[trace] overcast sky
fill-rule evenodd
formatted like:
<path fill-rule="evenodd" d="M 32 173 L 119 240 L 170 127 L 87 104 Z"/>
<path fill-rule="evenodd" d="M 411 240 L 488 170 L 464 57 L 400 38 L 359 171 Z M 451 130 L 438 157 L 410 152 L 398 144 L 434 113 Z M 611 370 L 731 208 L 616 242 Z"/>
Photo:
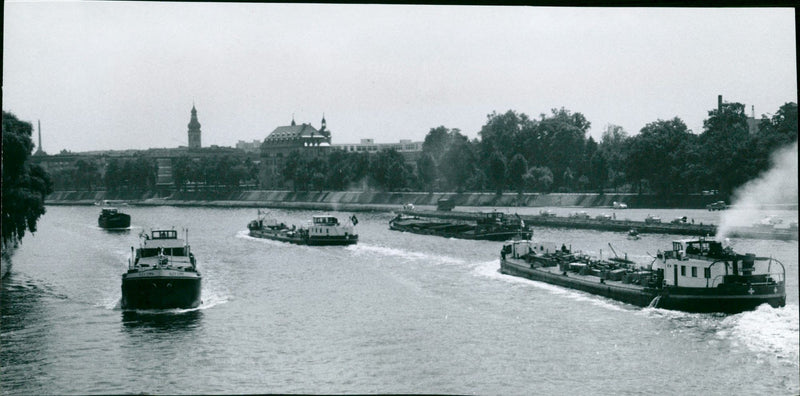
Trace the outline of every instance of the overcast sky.
<path fill-rule="evenodd" d="M 388 5 L 328 5 L 5 1 L 3 52 L 3 109 L 35 124 L 41 119 L 44 149 L 48 152 L 186 146 L 190 109 L 195 102 L 202 127 L 202 145 L 234 146 L 238 140 L 263 140 L 273 129 L 295 120 L 318 127 L 324 112 L 334 143 L 352 143 L 368 137 L 378 142 L 395 142 L 401 139 L 422 140 L 432 127 L 460 128 L 469 138 L 476 138 L 489 113 L 513 110 L 535 117 L 561 107 L 583 114 L 593 124 L 590 133 L 598 139 L 607 124 L 617 124 L 633 135 L 649 122 L 678 116 L 697 134 L 709 110 L 716 108 L 717 97 L 754 106 L 756 114 L 773 113 L 785 102 L 797 102 L 796 52 L 794 10 L 786 8 L 732 9 L 574 8 Z"/>

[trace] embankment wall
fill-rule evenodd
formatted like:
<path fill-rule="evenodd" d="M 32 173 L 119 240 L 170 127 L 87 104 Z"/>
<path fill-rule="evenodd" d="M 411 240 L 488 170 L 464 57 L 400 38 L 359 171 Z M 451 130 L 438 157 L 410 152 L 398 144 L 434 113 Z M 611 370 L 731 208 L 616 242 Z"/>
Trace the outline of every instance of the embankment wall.
<path fill-rule="evenodd" d="M 492 193 L 460 193 L 388 192 L 350 191 L 298 192 L 288 191 L 259 191 L 220 192 L 184 192 L 162 193 L 153 192 L 139 193 L 113 193 L 102 191 L 93 192 L 85 191 L 57 191 L 47 196 L 46 203 L 51 205 L 66 204 L 93 204 L 98 201 L 107 200 L 121 200 L 134 204 L 148 205 L 247 206 L 269 206 L 269 204 L 320 204 L 333 205 L 337 204 L 352 205 L 401 205 L 409 203 L 419 206 L 434 206 L 440 198 L 451 198 L 457 206 L 487 206 L 570 207 L 611 207 L 615 201 L 625 203 L 632 208 L 673 208 L 700 209 L 709 203 L 715 201 L 714 197 L 695 195 L 660 197 L 652 195 L 624 194 L 564 194 L 560 193 L 548 194 L 525 194 L 507 193 L 500 195 Z"/>

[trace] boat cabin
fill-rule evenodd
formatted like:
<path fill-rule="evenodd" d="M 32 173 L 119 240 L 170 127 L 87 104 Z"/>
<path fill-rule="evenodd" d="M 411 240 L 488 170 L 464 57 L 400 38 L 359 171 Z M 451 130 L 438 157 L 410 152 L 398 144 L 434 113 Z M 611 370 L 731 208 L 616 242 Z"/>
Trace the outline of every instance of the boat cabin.
<path fill-rule="evenodd" d="M 335 226 L 339 224 L 339 222 L 337 218 L 333 216 L 323 215 L 317 215 L 312 217 L 313 226 Z"/>
<path fill-rule="evenodd" d="M 664 271 L 664 278 L 666 285 L 701 288 L 717 287 L 725 283 L 765 281 L 768 277 L 781 278 L 778 274 L 771 274 L 771 265 L 774 260 L 759 259 L 762 263 L 757 263 L 756 257 L 752 254 L 736 254 L 729 248 L 723 248 L 722 242 L 700 238 L 677 240 L 673 241 L 671 250 L 658 254 L 659 261 Z"/>
<path fill-rule="evenodd" d="M 138 252 L 138 257 L 149 257 L 156 256 L 160 254 L 174 256 L 188 256 L 188 247 L 182 239 L 178 239 L 176 230 L 153 230 L 149 235 L 143 234 L 143 242 Z"/>
<path fill-rule="evenodd" d="M 118 209 L 116 208 L 103 208 L 101 211 L 101 215 L 106 216 L 116 215 L 118 213 Z"/>

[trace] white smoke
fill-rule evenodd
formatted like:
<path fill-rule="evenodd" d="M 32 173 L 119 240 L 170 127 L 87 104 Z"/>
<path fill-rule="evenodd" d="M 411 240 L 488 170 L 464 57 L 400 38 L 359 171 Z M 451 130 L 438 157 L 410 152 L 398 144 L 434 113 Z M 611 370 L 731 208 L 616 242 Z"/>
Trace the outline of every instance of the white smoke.
<path fill-rule="evenodd" d="M 723 240 L 727 237 L 733 227 L 750 226 L 763 218 L 767 210 L 777 208 L 796 208 L 798 203 L 798 142 L 776 150 L 771 157 L 771 168 L 755 179 L 749 181 L 734 191 L 731 201 L 732 208 L 722 213 L 716 239 Z"/>

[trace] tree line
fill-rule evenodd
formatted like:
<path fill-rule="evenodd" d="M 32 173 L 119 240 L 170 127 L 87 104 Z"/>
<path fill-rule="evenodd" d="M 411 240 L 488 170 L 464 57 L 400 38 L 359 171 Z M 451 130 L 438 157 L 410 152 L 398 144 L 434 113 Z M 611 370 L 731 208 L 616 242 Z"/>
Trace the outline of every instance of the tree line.
<path fill-rule="evenodd" d="M 513 111 L 489 114 L 476 139 L 470 140 L 458 129 L 441 126 L 431 129 L 425 137 L 420 157 L 411 167 L 395 150 L 385 150 L 373 155 L 333 151 L 325 158 L 308 158 L 295 151 L 287 157 L 281 175 L 297 189 L 322 189 L 341 190 L 358 183 L 386 191 L 491 191 L 542 192 L 581 192 L 630 191 L 662 195 L 694 193 L 704 190 L 716 190 L 726 197 L 737 187 L 768 169 L 770 154 L 778 148 L 797 141 L 797 106 L 794 102 L 782 105 L 773 116 L 762 116 L 758 124 L 758 133 L 750 134 L 744 104 L 724 103 L 721 108 L 709 111 L 701 133 L 694 134 L 680 118 L 652 121 L 631 137 L 621 126 L 607 125 L 599 142 L 587 133 L 591 124 L 582 114 L 561 108 L 535 118 Z"/>
<path fill-rule="evenodd" d="M 14 246 L 21 241 L 26 232 L 35 232 L 38 220 L 45 212 L 44 201 L 45 196 L 51 192 L 53 188 L 49 174 L 40 166 L 29 161 L 34 145 L 31 137 L 33 128 L 31 123 L 19 120 L 14 114 L 3 111 L 2 116 L 2 179 L 3 183 L 2 202 L 2 243 L 4 255 L 9 246 Z"/>
<path fill-rule="evenodd" d="M 705 190 L 715 190 L 728 197 L 736 187 L 757 176 L 769 167 L 770 154 L 778 148 L 797 141 L 797 103 L 782 105 L 774 115 L 764 116 L 758 121 L 758 132 L 750 134 L 744 104 L 724 103 L 720 109 L 710 110 L 700 133 L 693 133 L 679 117 L 649 122 L 633 137 L 620 126 L 607 125 L 599 142 L 587 133 L 592 124 L 580 113 L 561 108 L 535 118 L 513 110 L 489 114 L 476 139 L 469 140 L 459 129 L 440 126 L 429 129 L 417 159 L 410 161 L 395 150 L 385 150 L 372 154 L 332 149 L 322 156 L 310 156 L 298 150 L 287 154 L 280 167 L 278 184 L 268 188 L 292 187 L 296 190 L 342 190 L 367 188 L 385 191 L 424 191 L 561 192 L 634 192 L 664 195 L 693 193 Z M 152 158 L 139 155 L 133 158 L 109 160 L 101 173 L 99 163 L 89 158 L 76 160 L 74 168 L 54 171 L 55 189 L 104 189 L 116 191 L 145 191 L 155 189 L 158 168 Z M 172 160 L 173 189 L 180 190 L 204 188 L 231 190 L 264 187 L 259 184 L 259 165 L 251 160 L 226 155 L 196 157 L 180 156 Z"/>

